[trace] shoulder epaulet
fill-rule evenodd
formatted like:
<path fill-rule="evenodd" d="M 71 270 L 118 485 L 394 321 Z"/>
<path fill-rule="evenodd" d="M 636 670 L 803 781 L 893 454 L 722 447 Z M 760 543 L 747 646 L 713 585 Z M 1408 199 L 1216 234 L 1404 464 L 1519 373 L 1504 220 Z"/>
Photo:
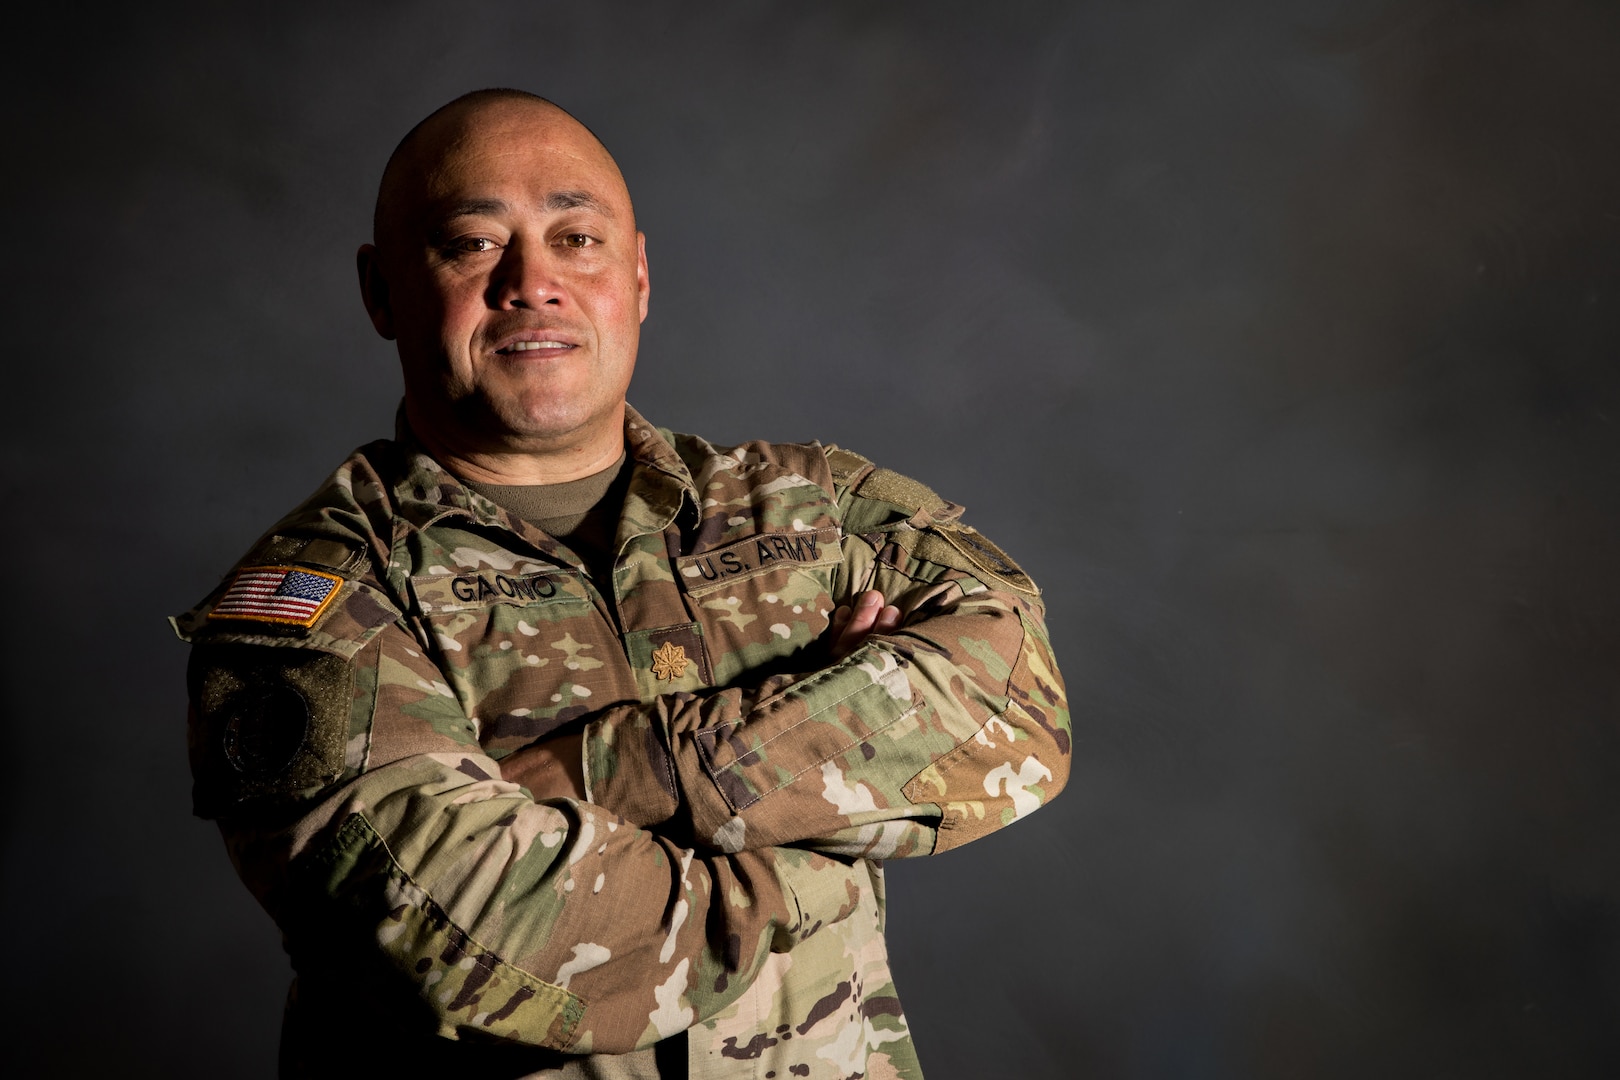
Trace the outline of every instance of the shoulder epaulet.
<path fill-rule="evenodd" d="M 874 464 L 860 454 L 832 445 L 828 445 L 823 448 L 835 485 L 848 490 L 876 468 Z"/>
<path fill-rule="evenodd" d="M 950 504 L 927 486 L 907 476 L 889 469 L 879 467 L 874 469 L 854 487 L 854 491 L 861 497 L 885 502 L 904 509 L 914 514 L 924 510 L 931 516 L 936 516 Z"/>
<path fill-rule="evenodd" d="M 244 563 L 294 563 L 333 571 L 343 575 L 356 576 L 365 572 L 370 563 L 369 554 L 364 543 L 357 538 L 318 536 L 308 537 L 273 533 L 261 539 L 243 560 Z"/>
<path fill-rule="evenodd" d="M 827 446 L 825 451 L 835 484 L 863 498 L 885 502 L 913 514 L 923 510 L 934 516 L 952 505 L 927 486 L 893 470 L 875 466 L 870 460 L 855 452 L 835 446 Z"/>
<path fill-rule="evenodd" d="M 963 507 L 944 499 L 926 485 L 893 470 L 876 466 L 862 455 L 831 445 L 825 451 L 845 515 L 844 524 L 846 531 L 859 533 L 895 527 L 903 523 L 917 527 L 954 521 L 962 515 Z"/>

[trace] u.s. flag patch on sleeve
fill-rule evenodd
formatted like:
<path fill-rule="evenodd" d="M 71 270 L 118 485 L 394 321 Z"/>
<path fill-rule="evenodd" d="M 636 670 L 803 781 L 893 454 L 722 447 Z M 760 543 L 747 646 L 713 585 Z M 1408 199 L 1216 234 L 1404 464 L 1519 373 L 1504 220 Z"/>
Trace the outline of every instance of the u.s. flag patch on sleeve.
<path fill-rule="evenodd" d="M 250 620 L 310 628 L 340 591 L 343 579 L 336 575 L 315 570 L 278 566 L 261 566 L 241 568 L 229 587 L 207 616 L 209 620 L 224 619 Z"/>

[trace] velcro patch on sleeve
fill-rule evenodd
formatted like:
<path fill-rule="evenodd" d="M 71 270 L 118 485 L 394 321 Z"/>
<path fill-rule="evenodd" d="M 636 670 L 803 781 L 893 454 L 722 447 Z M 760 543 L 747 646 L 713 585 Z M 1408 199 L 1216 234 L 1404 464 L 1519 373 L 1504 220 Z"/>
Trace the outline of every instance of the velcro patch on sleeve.
<path fill-rule="evenodd" d="M 917 535 L 912 545 L 912 552 L 917 558 L 952 567 L 1033 596 L 1039 596 L 1039 589 L 1030 577 L 999 547 L 972 527 L 959 525 L 947 525 L 924 530 Z"/>
<path fill-rule="evenodd" d="M 194 811 L 211 818 L 253 798 L 291 794 L 330 783 L 342 773 L 352 694 L 352 667 L 346 658 L 322 651 L 283 647 L 227 644 L 194 646 L 188 676 L 192 710 L 190 752 L 194 783 Z"/>
<path fill-rule="evenodd" d="M 854 491 L 861 496 L 879 500 L 903 507 L 910 511 L 927 510 L 931 511 L 946 506 L 946 501 L 925 485 L 904 475 L 885 468 L 877 468 L 858 484 Z"/>
<path fill-rule="evenodd" d="M 209 612 L 208 620 L 243 620 L 309 628 L 324 614 L 341 589 L 344 579 L 338 575 L 317 570 L 284 566 L 253 566 L 240 569 L 231 584 Z"/>

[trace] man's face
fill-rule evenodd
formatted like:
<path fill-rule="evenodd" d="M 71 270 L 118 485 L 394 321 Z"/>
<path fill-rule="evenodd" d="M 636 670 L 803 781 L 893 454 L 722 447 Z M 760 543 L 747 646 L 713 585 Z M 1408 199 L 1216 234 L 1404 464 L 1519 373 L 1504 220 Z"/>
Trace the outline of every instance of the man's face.
<path fill-rule="evenodd" d="M 648 281 L 643 238 L 634 227 L 632 205 L 616 167 L 596 139 L 565 114 L 524 102 L 501 102 L 439 125 L 402 172 L 380 229 L 374 261 L 386 290 L 367 286 L 368 306 L 379 331 L 397 339 L 406 382 L 408 413 L 419 433 L 457 453 L 567 449 L 621 434 L 622 406 L 634 366 L 641 323 L 647 312 Z"/>

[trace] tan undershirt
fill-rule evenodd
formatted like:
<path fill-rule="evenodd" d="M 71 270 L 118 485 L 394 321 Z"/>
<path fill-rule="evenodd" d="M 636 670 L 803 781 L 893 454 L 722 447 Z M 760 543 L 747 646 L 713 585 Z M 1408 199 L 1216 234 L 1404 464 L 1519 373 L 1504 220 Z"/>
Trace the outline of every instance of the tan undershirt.
<path fill-rule="evenodd" d="M 566 544 L 581 557 L 598 582 L 604 580 L 600 572 L 610 568 L 616 553 L 612 548 L 632 470 L 628 456 L 623 454 L 615 464 L 595 474 L 574 481 L 541 485 L 501 485 L 464 481 L 465 485 L 519 518 Z"/>

